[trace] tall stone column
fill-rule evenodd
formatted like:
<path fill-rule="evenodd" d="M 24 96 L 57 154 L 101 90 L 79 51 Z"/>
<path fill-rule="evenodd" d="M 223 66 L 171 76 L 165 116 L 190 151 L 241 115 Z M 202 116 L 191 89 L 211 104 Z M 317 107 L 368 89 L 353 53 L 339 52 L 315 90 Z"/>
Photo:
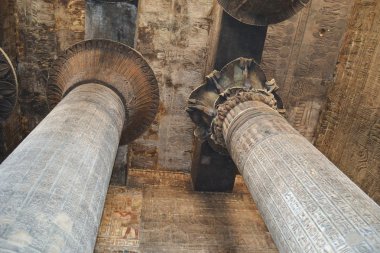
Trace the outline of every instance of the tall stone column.
<path fill-rule="evenodd" d="M 274 81 L 265 82 L 265 75 L 255 63 L 242 59 L 228 64 L 222 71 L 212 75 L 213 81 L 194 91 L 189 102 L 190 115 L 194 119 L 199 118 L 204 112 L 197 109 L 196 105 L 204 104 L 205 98 L 211 95 L 201 91 L 216 92 L 222 90 L 212 104 L 214 108 L 208 107 L 209 115 L 213 115 L 211 121 L 211 127 L 208 131 L 209 140 L 221 150 L 227 149 L 236 164 L 248 187 L 280 252 L 380 252 L 380 207 L 310 143 L 294 129 L 277 110 L 278 96 L 274 93 L 277 88 Z"/>
<path fill-rule="evenodd" d="M 79 43 L 67 50 L 57 61 L 51 73 L 48 90 L 49 102 L 54 109 L 48 115 L 0 166 L 0 252 L 93 252 L 106 194 L 119 142 L 127 142 L 138 136 L 152 121 L 157 110 L 158 92 L 156 80 L 149 66 L 137 52 L 122 44 L 104 40 L 94 40 Z"/>

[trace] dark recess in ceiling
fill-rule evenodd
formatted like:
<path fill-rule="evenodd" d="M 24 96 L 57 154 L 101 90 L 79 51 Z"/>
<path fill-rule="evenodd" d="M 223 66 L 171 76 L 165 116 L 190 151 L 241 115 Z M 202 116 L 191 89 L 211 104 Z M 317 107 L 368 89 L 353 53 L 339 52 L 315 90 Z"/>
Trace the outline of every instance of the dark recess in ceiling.
<path fill-rule="evenodd" d="M 263 50 L 267 31 L 267 26 L 254 26 L 245 24 L 238 21 L 230 16 L 225 12 L 223 12 L 219 43 L 216 56 L 215 64 L 214 68 L 219 70 L 228 63 L 235 59 L 239 57 L 254 58 L 258 64 L 261 60 Z"/>

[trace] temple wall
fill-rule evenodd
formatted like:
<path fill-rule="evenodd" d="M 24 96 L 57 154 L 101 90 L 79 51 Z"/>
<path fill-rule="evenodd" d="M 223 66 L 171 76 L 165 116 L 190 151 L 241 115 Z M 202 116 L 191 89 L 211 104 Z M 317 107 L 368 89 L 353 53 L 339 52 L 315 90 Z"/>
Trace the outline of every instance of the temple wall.
<path fill-rule="evenodd" d="M 263 53 L 262 65 L 268 79 L 274 78 L 280 88 L 278 92 L 283 100 L 286 110 L 288 120 L 290 124 L 310 141 L 314 142 L 320 114 L 326 102 L 326 94 L 328 87 L 332 84 L 335 66 L 347 24 L 347 19 L 351 10 L 352 0 L 333 1 L 329 0 L 312 0 L 300 13 L 285 21 L 275 25 L 269 26 Z"/>
<path fill-rule="evenodd" d="M 145 170 L 135 169 L 130 171 L 129 181 L 126 187 L 110 186 L 107 196 L 101 225 L 99 230 L 95 253 L 114 252 L 145 253 L 192 253 L 207 252 L 214 253 L 237 252 L 273 253 L 278 251 L 265 225 L 240 176 L 236 180 L 233 193 L 215 193 L 193 192 L 191 184 L 191 178 L 188 173 L 176 172 L 166 172 L 154 170 Z"/>
<path fill-rule="evenodd" d="M 353 9 L 350 15 L 348 28 L 344 38 L 344 43 L 340 50 L 334 81 L 327 94 L 327 105 L 321 120 L 316 146 L 336 165 L 378 203 L 380 203 L 380 78 L 380 2 L 376 0 L 363 1 L 355 0 Z"/>
<path fill-rule="evenodd" d="M 84 36 L 84 0 L 51 0 L 47 1 L 39 0 L 1 0 L 0 3 L 1 8 L 0 13 L 0 45 L 10 56 L 13 61 L 18 74 L 19 86 L 19 96 L 17 108 L 12 115 L 2 126 L 2 140 L 3 151 L 1 156 L 1 160 L 14 149 L 19 142 L 23 138 L 47 115 L 48 111 L 46 99 L 46 83 L 51 62 L 56 58 L 58 53 L 78 41 L 83 40 Z"/>

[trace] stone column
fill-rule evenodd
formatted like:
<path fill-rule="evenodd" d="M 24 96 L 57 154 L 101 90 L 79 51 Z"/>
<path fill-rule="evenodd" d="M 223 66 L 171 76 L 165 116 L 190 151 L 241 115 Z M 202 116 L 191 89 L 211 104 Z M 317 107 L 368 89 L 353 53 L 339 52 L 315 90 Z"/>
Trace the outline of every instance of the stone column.
<path fill-rule="evenodd" d="M 321 153 L 305 138 L 292 128 L 285 118 L 265 103 L 256 101 L 249 101 L 235 104 L 232 100 L 225 102 L 236 105 L 227 112 L 222 128 L 224 140 L 229 151 L 248 187 L 280 252 L 380 252 L 380 207 Z"/>
<path fill-rule="evenodd" d="M 280 252 L 380 252 L 380 207 L 310 143 L 294 129 L 277 110 L 277 106 L 280 101 L 275 92 L 277 88 L 274 81 L 267 82 L 264 74 L 256 63 L 245 59 L 239 59 L 229 64 L 220 71 L 212 75 L 213 80 L 194 91 L 189 101 L 191 118 L 204 128 L 207 122 L 211 122 L 208 139 L 221 149 L 226 148 L 237 166 L 249 189 Z M 211 91 L 217 92 L 223 90 L 215 100 L 211 103 Z M 206 107 L 206 97 L 214 109 Z M 205 115 L 213 116 L 212 120 Z"/>
<path fill-rule="evenodd" d="M 90 252 L 94 245 L 110 177 L 125 117 L 124 106 L 119 96 L 109 88 L 98 84 L 86 84 L 78 87 L 68 94 L 0 166 L 1 211 L 0 216 L 1 227 L 0 250 L 20 250 L 26 252 Z"/>
<path fill-rule="evenodd" d="M 157 84 L 152 71 L 138 53 L 123 44 L 102 40 L 82 42 L 70 48 L 57 61 L 51 73 L 48 90 L 49 102 L 54 109 L 48 115 L 0 166 L 0 252 L 93 252 L 106 194 L 119 141 L 129 141 L 138 136 L 142 129 L 131 129 L 131 124 L 139 124 L 144 129 L 154 117 L 158 98 Z"/>

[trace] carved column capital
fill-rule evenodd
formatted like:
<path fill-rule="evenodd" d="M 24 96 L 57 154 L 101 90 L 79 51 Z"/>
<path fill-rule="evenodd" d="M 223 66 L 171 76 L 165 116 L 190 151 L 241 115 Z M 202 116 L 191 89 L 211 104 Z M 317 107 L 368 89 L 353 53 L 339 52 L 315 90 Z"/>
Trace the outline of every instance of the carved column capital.
<path fill-rule="evenodd" d="M 256 0 L 218 0 L 219 3 L 227 13 L 236 19 L 243 23 L 251 25 L 263 26 L 271 24 L 275 24 L 283 21 L 293 16 L 294 15 L 309 3 L 310 0 L 272 0 L 268 1 Z"/>
<path fill-rule="evenodd" d="M 96 39 L 79 42 L 67 49 L 55 62 L 50 73 L 47 92 L 49 104 L 51 109 L 60 102 L 62 98 L 75 88 L 80 85 L 88 83 L 96 83 L 109 87 L 120 96 L 124 104 L 126 113 L 126 120 L 122 131 L 121 144 L 126 144 L 140 136 L 150 125 L 154 119 L 158 108 L 159 100 L 159 92 L 156 78 L 153 71 L 140 53 L 124 44 L 109 40 Z"/>
<path fill-rule="evenodd" d="M 226 117 L 229 112 L 235 107 L 242 103 L 250 101 L 258 101 L 262 102 L 266 104 L 273 109 L 277 111 L 277 101 L 272 93 L 262 89 L 256 90 L 247 90 L 236 88 L 238 89 L 232 89 L 220 96 L 227 100 L 215 106 L 217 107 L 217 115 L 214 119 L 211 124 L 211 132 L 212 130 L 211 138 L 216 144 L 226 148 L 226 143 L 224 139 L 223 132 L 223 124 Z"/>
<path fill-rule="evenodd" d="M 227 153 L 223 137 L 223 133 L 221 132 L 223 121 L 229 110 L 240 103 L 247 101 L 261 101 L 273 108 L 283 110 L 281 98 L 275 93 L 278 88 L 274 80 L 268 81 L 263 71 L 254 59 L 239 58 L 227 64 L 221 71 L 214 71 L 206 77 L 206 83 L 200 86 L 192 92 L 189 98 L 187 112 L 197 127 L 194 133 L 196 137 L 207 140 L 213 148 L 215 150 L 221 153 Z"/>

